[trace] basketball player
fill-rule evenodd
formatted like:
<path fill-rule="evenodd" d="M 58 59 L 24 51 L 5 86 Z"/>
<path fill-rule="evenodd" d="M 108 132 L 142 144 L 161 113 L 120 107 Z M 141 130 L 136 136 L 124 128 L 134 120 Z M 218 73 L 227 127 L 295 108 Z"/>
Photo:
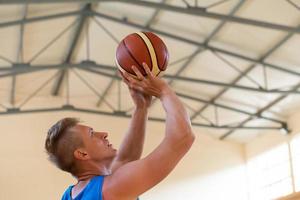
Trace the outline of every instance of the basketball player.
<path fill-rule="evenodd" d="M 122 76 L 124 81 L 128 86 L 136 106 L 127 134 L 118 152 L 112 146 L 108 140 L 108 133 L 95 131 L 91 127 L 80 124 L 75 118 L 66 118 L 61 120 L 50 129 L 47 136 L 45 146 L 50 158 L 59 168 L 72 174 L 78 180 L 77 184 L 68 188 L 63 195 L 62 200 L 135 200 L 140 195 L 149 190 L 165 178 L 175 167 L 182 158 L 189 150 L 194 140 L 194 135 L 192 131 L 189 117 L 181 102 L 165 81 L 159 78 L 154 76 L 146 64 L 142 64 L 148 76 L 144 77 L 137 68 L 133 66 L 133 70 L 138 78 L 134 78 L 125 71 Z M 150 106 L 151 96 L 157 97 L 161 102 L 166 113 L 166 126 L 164 138 L 154 151 L 142 159 L 140 159 L 144 141 L 145 125 L 147 118 L 147 108 Z"/>

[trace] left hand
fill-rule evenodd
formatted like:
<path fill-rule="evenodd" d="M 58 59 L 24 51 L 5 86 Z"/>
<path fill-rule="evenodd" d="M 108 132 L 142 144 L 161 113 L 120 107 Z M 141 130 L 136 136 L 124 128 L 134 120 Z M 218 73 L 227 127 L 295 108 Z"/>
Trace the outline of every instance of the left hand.
<path fill-rule="evenodd" d="M 144 94 L 136 90 L 132 89 L 129 88 L 130 93 L 136 107 L 139 108 L 149 108 L 151 104 L 152 98 L 150 95 Z"/>
<path fill-rule="evenodd" d="M 126 79 L 122 73 L 121 71 L 120 73 L 121 75 L 123 80 L 128 86 L 128 88 L 130 92 L 131 96 L 136 107 L 137 108 L 149 108 L 151 104 L 152 100 L 152 96 L 141 92 L 137 90 L 133 89 L 130 86 L 129 88 L 129 83 L 127 79 Z"/>

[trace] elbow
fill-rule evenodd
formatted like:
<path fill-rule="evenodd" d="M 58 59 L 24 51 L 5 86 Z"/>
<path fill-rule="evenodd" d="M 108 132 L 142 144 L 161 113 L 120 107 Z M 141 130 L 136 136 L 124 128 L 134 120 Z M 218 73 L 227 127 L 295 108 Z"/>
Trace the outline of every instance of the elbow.
<path fill-rule="evenodd" d="M 182 129 L 178 130 L 177 128 L 176 132 L 171 133 L 166 135 L 166 140 L 173 144 L 172 145 L 172 146 L 178 148 L 182 149 L 186 149 L 186 150 L 190 148 L 194 142 L 195 140 L 195 135 L 190 127 L 187 128 Z"/>
<path fill-rule="evenodd" d="M 187 131 L 184 137 L 185 138 L 183 138 L 180 140 L 184 142 L 182 143 L 185 150 L 186 149 L 190 149 L 193 144 L 195 140 L 195 135 L 192 131 L 191 129 L 188 131 Z"/>
<path fill-rule="evenodd" d="M 191 127 L 186 127 L 184 133 L 185 131 L 184 137 L 188 143 L 193 144 L 193 143 L 195 139 L 195 133 L 194 135 L 193 131 Z"/>
<path fill-rule="evenodd" d="M 183 135 L 184 141 L 185 141 L 189 144 L 192 145 L 195 139 L 195 134 L 194 134 L 192 129 L 189 125 L 189 127 L 184 127 L 186 128 L 181 131 L 185 133 Z"/>
<path fill-rule="evenodd" d="M 191 132 L 188 134 L 183 138 L 178 146 L 178 149 L 180 145 L 182 147 L 180 148 L 184 151 L 183 152 L 187 153 L 191 148 L 195 140 L 195 136 L 193 132 Z"/>
<path fill-rule="evenodd" d="M 187 143 L 189 144 L 186 144 L 190 147 L 191 147 L 195 140 L 195 135 L 191 130 L 187 137 Z"/>

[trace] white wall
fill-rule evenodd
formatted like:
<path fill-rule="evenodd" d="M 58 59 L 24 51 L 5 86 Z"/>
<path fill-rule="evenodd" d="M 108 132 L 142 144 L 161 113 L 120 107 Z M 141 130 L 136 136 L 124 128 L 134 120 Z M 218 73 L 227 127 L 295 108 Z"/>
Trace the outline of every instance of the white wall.
<path fill-rule="evenodd" d="M 286 135 L 279 131 L 270 131 L 262 133 L 260 136 L 252 140 L 252 141 L 245 145 L 245 149 L 246 155 L 247 160 L 266 151 L 283 143 L 289 141 L 294 137 L 300 133 L 300 111 L 299 111 L 290 116 L 291 117 L 287 120 L 289 129 L 292 130 L 290 134 Z"/>
<path fill-rule="evenodd" d="M 297 136 L 298 138 L 300 131 L 300 112 L 296 112 L 287 119 L 289 129 L 292 131 L 287 135 L 279 131 L 274 131 L 262 132 L 261 135 L 245 145 L 245 149 L 246 159 L 250 161 L 250 160 L 254 160 L 265 153 L 282 145 L 287 144 L 291 141 Z M 259 198 L 257 196 L 270 195 L 275 195 L 279 196 L 286 195 L 292 193 L 293 188 L 290 184 L 285 187 L 281 187 L 284 188 L 277 194 L 276 192 L 279 190 L 276 190 L 271 193 L 266 190 L 264 191 L 259 188 L 254 188 L 260 183 L 256 183 L 261 180 L 258 180 L 257 174 L 252 176 L 252 181 L 256 182 L 252 186 L 253 191 L 251 192 L 251 196 L 254 196 L 254 200 Z M 262 163 L 258 164 L 259 163 L 255 164 L 258 166 L 256 170 L 259 170 L 259 167 L 261 167 Z M 278 155 L 277 159 L 282 161 L 281 155 Z M 265 178 L 271 175 L 264 175 Z M 281 175 L 286 173 L 282 171 Z M 260 197 L 260 198 L 265 199 L 265 197 Z M 249 185 L 251 181 L 249 178 Z M 257 173 L 263 173 L 261 172 L 254 172 Z M 263 162 L 269 162 L 268 160 Z"/>
<path fill-rule="evenodd" d="M 95 115 L 76 113 L 58 112 L 56 113 L 32 114 L 1 116 L 0 125 L 1 129 L 0 152 L 0 163 L 1 167 L 0 174 L 0 199 L 4 200 L 8 199 L 12 200 L 16 199 L 31 200 L 37 199 L 50 200 L 59 199 L 61 195 L 67 186 L 74 183 L 74 179 L 69 175 L 60 171 L 47 161 L 44 149 L 44 142 L 47 130 L 52 124 L 63 117 L 70 116 L 75 116 L 80 118 L 88 124 L 92 126 L 97 130 L 108 130 L 110 134 L 109 138 L 117 147 L 121 140 L 121 136 L 127 128 L 128 119 L 106 117 Z M 196 141 L 190 152 L 169 177 L 157 186 L 142 196 L 143 200 L 161 199 L 166 200 L 171 199 L 208 200 L 235 199 L 240 200 L 247 199 L 246 194 L 244 159 L 244 154 L 242 146 L 212 139 L 203 133 L 198 129 L 194 129 L 197 136 Z M 145 154 L 151 151 L 159 142 L 163 136 L 164 128 L 163 124 L 151 122 L 148 127 L 147 140 L 145 148 Z"/>

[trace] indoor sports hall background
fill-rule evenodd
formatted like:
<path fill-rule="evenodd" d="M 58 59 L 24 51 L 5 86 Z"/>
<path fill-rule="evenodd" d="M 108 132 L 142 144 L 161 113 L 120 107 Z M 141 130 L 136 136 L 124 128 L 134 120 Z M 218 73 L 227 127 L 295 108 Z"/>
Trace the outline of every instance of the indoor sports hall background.
<path fill-rule="evenodd" d="M 75 181 L 71 176 L 58 170 L 48 161 L 44 148 L 44 142 L 47 130 L 56 121 L 67 116 L 78 117 L 96 130 L 107 130 L 111 141 L 117 148 L 127 127 L 133 105 L 126 87 L 116 76 L 115 51 L 118 44 L 126 35 L 140 30 L 153 32 L 160 36 L 167 45 L 170 55 L 169 65 L 164 77 L 180 97 L 190 114 L 196 138 L 194 146 L 177 168 L 161 183 L 153 189 L 141 196 L 141 200 L 183 200 L 256 200 L 279 199 L 300 199 L 300 89 L 300 0 L 127 0 L 0 0 L 0 126 L 1 130 L 0 149 L 0 200 L 7 200 L 50 200 L 59 199 L 66 187 Z M 160 141 L 164 133 L 164 113 L 158 100 L 151 107 L 144 155 L 150 152 Z"/>

